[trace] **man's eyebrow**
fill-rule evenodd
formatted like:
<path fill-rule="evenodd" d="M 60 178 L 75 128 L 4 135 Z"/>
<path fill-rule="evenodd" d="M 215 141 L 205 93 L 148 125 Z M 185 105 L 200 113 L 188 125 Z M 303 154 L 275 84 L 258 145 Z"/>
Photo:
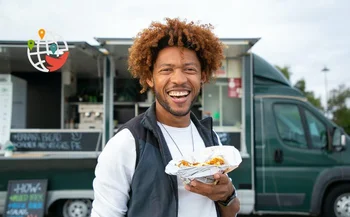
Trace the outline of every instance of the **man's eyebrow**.
<path fill-rule="evenodd" d="M 164 63 L 165 64 L 160 64 L 159 67 L 174 67 L 174 64 L 170 64 Z"/>
<path fill-rule="evenodd" d="M 199 65 L 194 62 L 189 62 L 184 64 L 186 66 L 197 66 Z"/>
<path fill-rule="evenodd" d="M 175 67 L 175 64 L 163 63 L 164 64 L 161 64 L 157 67 Z M 184 66 L 197 66 L 199 65 L 194 62 L 187 62 L 189 63 L 185 63 Z"/>

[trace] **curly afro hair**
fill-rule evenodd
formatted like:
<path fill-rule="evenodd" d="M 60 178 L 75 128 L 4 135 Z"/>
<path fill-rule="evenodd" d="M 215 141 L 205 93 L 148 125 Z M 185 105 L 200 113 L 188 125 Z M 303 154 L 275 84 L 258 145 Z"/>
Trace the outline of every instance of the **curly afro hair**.
<path fill-rule="evenodd" d="M 129 58 L 128 60 L 129 70 L 134 78 L 139 78 L 139 81 L 142 87 L 141 93 L 144 93 L 148 88 L 147 79 L 151 79 L 152 77 L 153 66 L 156 60 L 159 51 L 166 47 L 173 46 L 183 47 L 195 51 L 200 62 L 204 78 L 204 81 L 209 82 L 216 70 L 221 67 L 222 60 L 224 59 L 223 50 L 224 46 L 220 40 L 212 33 L 213 26 L 210 24 L 196 24 L 193 22 L 180 21 L 178 18 L 174 19 L 166 18 L 166 25 L 158 22 L 152 22 L 150 26 L 139 33 L 134 40 L 133 44 L 129 50 Z"/>

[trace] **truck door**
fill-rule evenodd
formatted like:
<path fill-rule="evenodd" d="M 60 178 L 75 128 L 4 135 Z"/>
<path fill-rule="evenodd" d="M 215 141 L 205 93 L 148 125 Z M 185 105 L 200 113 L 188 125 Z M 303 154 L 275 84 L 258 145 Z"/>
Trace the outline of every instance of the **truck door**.
<path fill-rule="evenodd" d="M 320 172 L 329 165 L 334 165 L 336 160 L 331 158 L 331 155 L 327 153 L 326 149 L 327 141 L 327 129 L 326 125 L 314 110 L 305 102 L 294 99 L 268 98 L 256 98 L 255 120 L 256 146 L 255 152 L 256 164 L 256 211 L 308 212 L 310 204 L 312 190 L 315 180 Z"/>

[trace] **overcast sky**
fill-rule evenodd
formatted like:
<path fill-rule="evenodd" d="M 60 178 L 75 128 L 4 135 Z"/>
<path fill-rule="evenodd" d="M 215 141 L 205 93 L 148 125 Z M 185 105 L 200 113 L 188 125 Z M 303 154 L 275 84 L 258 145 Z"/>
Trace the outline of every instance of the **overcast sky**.
<path fill-rule="evenodd" d="M 307 89 L 315 91 L 316 95 L 324 97 L 325 93 L 324 74 L 320 71 L 325 65 L 331 70 L 328 74 L 328 90 L 332 89 L 343 83 L 350 85 L 350 0 L 233 0 L 195 0 L 178 0 L 174 1 L 160 0 L 130 0 L 126 1 L 108 0 L 94 0 L 79 1 L 61 0 L 57 1 L 39 0 L 34 1 L 26 0 L 0 0 L 0 40 L 26 40 L 36 34 L 38 29 L 44 28 L 60 35 L 67 41 L 72 40 L 86 41 L 95 45 L 94 37 L 133 37 L 142 29 L 146 27 L 153 21 L 162 21 L 164 17 L 178 17 L 205 23 L 212 23 L 215 27 L 215 34 L 222 38 L 251 37 L 258 37 L 262 39 L 253 47 L 252 51 L 263 57 L 272 64 L 291 66 L 292 78 L 292 83 L 301 78 L 305 78 Z"/>

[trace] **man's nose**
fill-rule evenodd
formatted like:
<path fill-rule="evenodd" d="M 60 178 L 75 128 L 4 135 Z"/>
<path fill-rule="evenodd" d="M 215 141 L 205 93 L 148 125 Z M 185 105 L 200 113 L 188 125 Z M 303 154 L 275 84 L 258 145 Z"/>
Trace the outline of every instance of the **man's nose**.
<path fill-rule="evenodd" d="M 186 75 L 181 68 L 176 68 L 178 69 L 175 69 L 173 74 L 171 78 L 171 80 L 173 83 L 182 84 L 186 82 L 187 82 L 187 78 Z"/>

